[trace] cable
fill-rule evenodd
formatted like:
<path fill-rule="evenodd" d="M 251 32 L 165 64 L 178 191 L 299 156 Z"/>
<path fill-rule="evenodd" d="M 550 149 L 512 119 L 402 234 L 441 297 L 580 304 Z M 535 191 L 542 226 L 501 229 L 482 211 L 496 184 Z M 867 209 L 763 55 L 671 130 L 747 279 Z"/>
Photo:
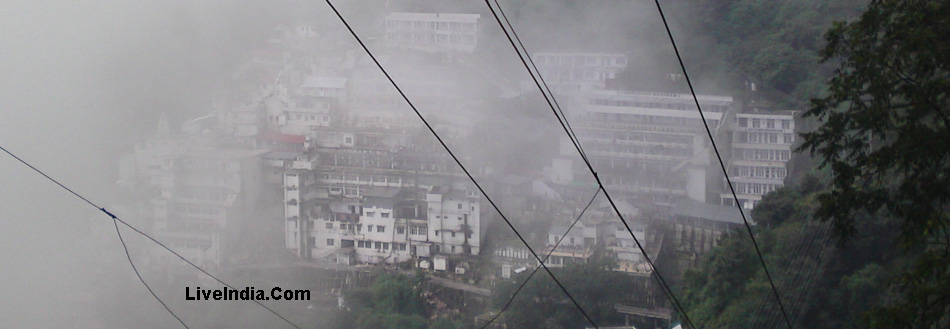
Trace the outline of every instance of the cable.
<path fill-rule="evenodd" d="M 351 34 L 393 86 L 431 133 L 476 187 L 494 209 L 538 261 L 559 287 L 572 302 L 576 307 L 595 328 L 599 328 L 564 286 L 544 263 L 540 257 L 530 246 L 524 238 L 507 218 L 500 209 L 466 168 L 429 123 L 410 100 L 364 43 L 333 4 L 330 0 L 325 1 Z"/>
<path fill-rule="evenodd" d="M 674 294 L 672 290 L 663 278 L 646 251 L 621 213 L 594 169 L 591 163 L 585 160 L 585 163 L 598 185 L 604 192 L 604 194 L 612 208 L 634 240 L 638 248 L 641 252 L 655 274 L 656 279 L 667 296 L 673 303 L 673 305 L 682 316 L 687 323 L 688 327 L 696 328 L 686 313 L 684 308 Z M 527 70 L 531 73 L 531 70 L 512 38 L 512 34 L 517 34 L 510 25 L 511 33 L 505 28 L 494 8 L 488 0 L 484 0 L 487 5 L 521 60 Z M 559 119 L 562 127 L 569 137 L 573 138 L 569 129 L 565 123 L 568 119 L 564 117 L 563 122 Z M 558 112 L 554 108 L 551 101 L 548 99 L 548 104 L 555 116 L 558 116 Z M 583 154 L 581 146 L 578 142 L 573 142 L 579 154 Z M 532 77 L 540 90 L 542 88 L 537 79 L 532 73 Z M 499 5 L 498 10 L 504 12 Z M 547 101 L 547 95 L 545 97 Z"/>
<path fill-rule="evenodd" d="M 235 290 L 239 290 L 233 286 L 223 281 L 185 258 L 159 241 L 128 223 L 110 212 L 104 208 L 99 206 L 61 183 L 14 154 L 0 145 L 1 150 L 28 167 L 85 202 L 95 208 L 122 224 L 157 244 L 194 268 L 215 280 L 223 285 Z M 259 300 L 252 301 L 297 329 L 302 329 L 272 309 L 261 303 Z"/>
<path fill-rule="evenodd" d="M 481 329 L 485 329 L 507 310 L 512 303 L 514 299 L 522 289 L 538 271 L 541 267 L 540 265 L 535 267 L 535 268 L 513 293 L 499 312 L 492 317 L 486 324 L 481 327 Z M 583 209 L 572 223 L 564 234 L 565 237 L 582 217 L 583 215 L 592 204 L 600 192 L 601 188 L 598 188 L 587 205 Z M 544 258 L 544 262 L 550 257 L 564 239 L 557 240 L 553 247 Z"/>
<path fill-rule="evenodd" d="M 113 223 L 117 234 L 127 256 L 130 265 L 138 278 L 148 291 L 174 318 L 180 322 L 183 327 L 189 328 L 183 321 L 180 317 L 175 314 L 156 294 L 151 288 L 145 281 L 140 274 L 138 270 L 134 264 L 131 258 L 130 253 L 126 244 L 119 229 L 117 220 L 113 218 Z"/>
<path fill-rule="evenodd" d="M 494 0 L 495 4 L 515 38 L 519 45 L 521 50 L 515 47 L 516 52 L 519 52 L 519 58 L 522 49 L 531 66 L 537 74 L 537 78 L 528 68 L 528 72 L 544 96 L 546 91 L 550 96 L 550 100 L 545 96 L 545 101 L 561 115 L 558 118 L 559 122 L 563 121 L 561 124 L 565 126 L 569 137 L 582 158 L 585 162 L 589 164 L 589 160 L 586 154 L 580 146 L 580 142 L 569 123 L 560 106 L 541 74 L 524 45 L 513 28 L 506 15 L 496 0 Z M 524 58 L 521 59 L 524 63 Z M 543 90 L 541 88 L 543 84 Z"/>
<path fill-rule="evenodd" d="M 660 15 L 665 28 L 689 88 L 700 116 L 721 168 L 734 199 L 736 207 L 738 208 L 743 221 L 754 246 L 758 257 L 764 270 L 776 300 L 780 307 L 783 317 L 789 329 L 793 328 L 791 322 L 766 264 L 763 257 L 750 225 L 743 211 L 742 206 L 738 199 L 737 195 L 721 156 L 712 133 L 706 121 L 695 91 L 690 79 L 666 18 L 661 6 L 659 0 L 655 0 L 656 6 Z"/>

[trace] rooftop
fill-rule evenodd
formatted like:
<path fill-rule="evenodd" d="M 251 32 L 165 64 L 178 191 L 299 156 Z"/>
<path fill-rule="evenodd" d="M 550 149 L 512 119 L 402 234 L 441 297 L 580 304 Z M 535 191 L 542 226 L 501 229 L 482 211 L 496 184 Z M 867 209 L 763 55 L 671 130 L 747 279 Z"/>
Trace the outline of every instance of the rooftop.
<path fill-rule="evenodd" d="M 734 206 L 714 205 L 691 200 L 685 199 L 677 202 L 672 210 L 673 216 L 682 216 L 736 224 L 743 224 L 742 218 L 738 209 Z M 752 220 L 750 215 L 746 214 L 751 224 Z"/>

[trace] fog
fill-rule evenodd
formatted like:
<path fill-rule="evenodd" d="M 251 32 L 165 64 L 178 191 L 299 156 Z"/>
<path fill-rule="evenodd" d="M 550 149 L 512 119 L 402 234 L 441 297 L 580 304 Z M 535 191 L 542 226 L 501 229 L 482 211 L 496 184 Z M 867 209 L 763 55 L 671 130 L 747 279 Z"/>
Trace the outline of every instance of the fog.
<path fill-rule="evenodd" d="M 231 75 L 261 47 L 274 26 L 307 23 L 349 45 L 347 49 L 362 58 L 362 52 L 323 2 L 281 1 L 5 1 L 0 12 L 0 144 L 77 192 L 121 216 L 135 214 L 116 185 L 119 158 L 153 135 L 160 116 L 166 114 L 174 131 L 187 119 L 211 113 L 217 97 L 240 91 Z M 109 218 L 4 154 L 0 156 L 0 327 L 33 328 L 62 327 L 175 327 L 179 326 L 139 283 L 127 261 Z M 519 175 L 539 175 L 556 154 L 563 131 L 535 89 L 526 92 L 523 103 L 495 100 L 530 79 L 488 10 L 481 1 L 339 1 L 342 13 L 361 36 L 380 36 L 381 18 L 388 11 L 480 13 L 478 44 L 471 66 L 453 72 L 472 72 L 489 69 L 501 74 L 497 83 L 488 87 L 462 85 L 457 96 L 478 113 L 455 113 L 420 105 L 421 114 L 433 118 L 463 116 L 472 127 L 473 135 L 448 142 L 465 164 L 484 166 Z M 628 81 L 647 81 L 675 69 L 662 27 L 650 3 L 611 1 L 599 5 L 573 2 L 529 3 L 506 12 L 530 51 L 623 53 L 630 59 Z M 206 303 L 196 308 L 183 300 L 181 289 L 156 291 L 191 326 L 280 327 L 281 321 L 250 302 Z M 289 276 L 229 278 L 235 287 L 301 284 L 318 278 Z M 269 303 L 277 312 L 290 314 L 299 323 L 313 326 L 334 323 L 333 315 L 301 315 L 300 309 L 308 305 Z M 134 259 L 141 269 L 155 246 L 134 232 L 122 229 Z M 384 63 L 398 82 L 432 78 L 394 56 Z M 179 283 L 177 287 L 205 284 L 196 272 L 194 281 Z M 143 272 L 146 282 L 162 281 L 162 275 Z M 406 105 L 399 105 L 402 115 L 416 120 Z M 699 83 L 699 89 L 717 90 L 713 83 Z M 134 225 L 143 224 L 144 218 L 124 218 Z M 594 190 L 591 176 L 578 176 L 583 181 Z M 572 200 L 581 208 L 588 200 Z"/>

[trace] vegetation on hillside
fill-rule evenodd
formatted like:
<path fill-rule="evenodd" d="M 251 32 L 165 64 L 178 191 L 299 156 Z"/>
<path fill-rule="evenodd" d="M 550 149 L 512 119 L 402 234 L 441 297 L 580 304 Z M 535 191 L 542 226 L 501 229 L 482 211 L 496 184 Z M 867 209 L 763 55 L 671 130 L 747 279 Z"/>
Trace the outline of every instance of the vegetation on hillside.
<path fill-rule="evenodd" d="M 798 150 L 808 152 L 819 161 L 814 176 L 767 195 L 752 213 L 759 223 L 756 234 L 796 327 L 821 328 L 861 327 L 882 328 L 945 328 L 950 326 L 950 178 L 950 108 L 947 91 L 950 86 L 950 29 L 950 3 L 943 1 L 894 1 L 874 0 L 860 17 L 849 23 L 837 23 L 825 34 L 826 44 L 820 52 L 823 63 L 836 67 L 829 80 L 803 79 L 828 86 L 819 98 L 813 99 L 806 116 L 819 122 L 818 129 L 803 134 L 804 143 Z M 783 325 L 762 271 L 755 259 L 747 236 L 738 234 L 726 238 L 698 269 L 688 272 L 684 292 L 691 317 L 701 326 L 743 327 Z M 808 47 L 790 42 L 791 38 L 774 47 Z M 736 35 L 736 42 L 743 44 L 755 39 Z M 804 75 L 773 75 L 783 81 Z M 730 10 L 741 10 L 741 6 L 723 5 Z M 764 60 L 752 55 L 750 62 Z"/>

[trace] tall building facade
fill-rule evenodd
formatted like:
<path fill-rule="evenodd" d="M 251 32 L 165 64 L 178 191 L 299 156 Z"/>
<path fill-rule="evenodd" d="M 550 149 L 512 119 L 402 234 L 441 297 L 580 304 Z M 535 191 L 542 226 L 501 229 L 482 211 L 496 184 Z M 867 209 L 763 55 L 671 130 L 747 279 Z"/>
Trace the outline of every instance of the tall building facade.
<path fill-rule="evenodd" d="M 387 15 L 385 22 L 385 29 L 384 42 L 388 45 L 426 51 L 444 51 L 473 52 L 477 44 L 478 14 L 423 13 L 411 13 L 398 12 Z"/>
<path fill-rule="evenodd" d="M 605 186 L 613 191 L 628 193 L 645 202 L 668 205 L 680 198 L 687 198 L 702 202 L 706 202 L 707 188 L 707 173 L 709 168 L 711 149 L 700 115 L 695 108 L 691 95 L 649 92 L 629 92 L 604 90 L 586 92 L 581 98 L 579 116 L 574 120 L 573 127 L 594 168 L 598 171 Z M 587 169 L 577 156 L 570 143 L 565 140 L 561 143 L 562 159 L 556 159 L 551 171 L 553 179 L 560 183 L 569 183 L 577 175 L 583 175 Z M 725 113 L 732 108 L 732 98 L 724 96 L 699 96 L 706 122 L 712 131 L 718 131 Z"/>
<path fill-rule="evenodd" d="M 795 113 L 791 111 L 759 111 L 752 110 L 736 114 L 732 134 L 732 158 L 728 165 L 728 171 L 742 208 L 751 209 L 761 200 L 763 195 L 784 186 L 784 181 L 788 173 L 787 163 L 790 159 L 795 138 Z M 721 197 L 723 204 L 734 205 L 734 199 L 727 186 Z"/>

